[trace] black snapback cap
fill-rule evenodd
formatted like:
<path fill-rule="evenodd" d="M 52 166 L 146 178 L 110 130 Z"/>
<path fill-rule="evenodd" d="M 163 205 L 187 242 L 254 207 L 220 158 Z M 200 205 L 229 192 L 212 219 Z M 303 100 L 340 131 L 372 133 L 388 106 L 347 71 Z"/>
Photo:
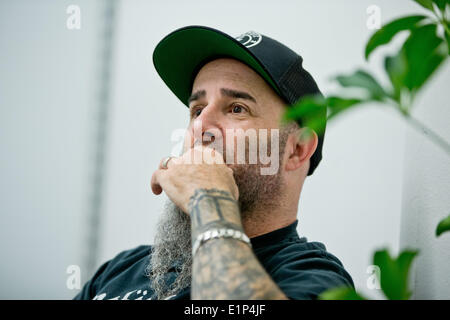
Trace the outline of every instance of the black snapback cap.
<path fill-rule="evenodd" d="M 211 27 L 193 25 L 178 29 L 165 36 L 156 46 L 153 53 L 153 62 L 157 72 L 169 88 L 181 101 L 185 105 L 189 107 L 188 99 L 191 94 L 193 82 L 199 70 L 208 62 L 223 57 L 229 57 L 239 60 L 257 72 L 282 99 L 289 106 L 294 104 L 302 97 L 308 95 L 322 95 L 313 77 L 302 67 L 303 58 L 278 41 L 254 31 L 249 31 L 235 38 Z M 312 174 L 322 158 L 322 149 L 325 130 L 318 136 L 319 140 L 317 148 L 310 160 L 310 166 L 308 176 Z M 326 110 L 322 111 L 323 120 L 326 120 Z"/>

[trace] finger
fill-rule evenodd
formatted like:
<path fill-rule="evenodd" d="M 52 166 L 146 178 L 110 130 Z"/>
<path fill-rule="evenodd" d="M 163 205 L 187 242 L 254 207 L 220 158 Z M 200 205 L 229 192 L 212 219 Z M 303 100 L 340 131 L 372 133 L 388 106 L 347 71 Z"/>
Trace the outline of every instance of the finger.
<path fill-rule="evenodd" d="M 161 194 L 163 190 L 159 182 L 160 177 L 161 173 L 161 170 L 156 170 L 153 174 L 151 180 L 151 186 L 152 192 L 156 195 L 157 195 Z"/>

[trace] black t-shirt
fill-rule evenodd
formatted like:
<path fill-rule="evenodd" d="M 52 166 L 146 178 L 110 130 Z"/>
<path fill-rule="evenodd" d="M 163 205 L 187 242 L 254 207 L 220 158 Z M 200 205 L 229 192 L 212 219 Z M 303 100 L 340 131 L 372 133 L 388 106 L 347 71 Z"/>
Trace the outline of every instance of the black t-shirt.
<path fill-rule="evenodd" d="M 316 299 L 319 294 L 328 289 L 339 286 L 354 286 L 351 276 L 347 272 L 338 258 L 328 252 L 323 244 L 319 242 L 308 242 L 306 238 L 299 238 L 296 228 L 298 221 L 294 221 L 291 225 L 251 239 L 253 250 L 260 262 L 271 277 L 289 299 Z M 91 279 L 85 284 L 80 292 L 74 299 L 85 300 L 90 299 L 101 300 L 105 299 L 124 300 L 150 300 L 155 298 L 149 279 L 146 275 L 146 269 L 149 264 L 151 247 L 146 244 L 132 249 L 124 251 L 102 265 Z M 168 299 L 190 299 L 190 288 L 185 288 L 175 296 L 168 297 Z M 176 277 L 175 265 L 167 276 L 167 284 L 173 283 Z"/>

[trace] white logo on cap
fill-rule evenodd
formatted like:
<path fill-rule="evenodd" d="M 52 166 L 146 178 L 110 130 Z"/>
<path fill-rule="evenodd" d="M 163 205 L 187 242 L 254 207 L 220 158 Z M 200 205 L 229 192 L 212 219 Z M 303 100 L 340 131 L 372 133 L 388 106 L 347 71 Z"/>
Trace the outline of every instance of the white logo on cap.
<path fill-rule="evenodd" d="M 235 38 L 237 40 L 242 44 L 248 48 L 252 47 L 260 43 L 262 39 L 262 35 L 254 31 L 249 31 Z"/>

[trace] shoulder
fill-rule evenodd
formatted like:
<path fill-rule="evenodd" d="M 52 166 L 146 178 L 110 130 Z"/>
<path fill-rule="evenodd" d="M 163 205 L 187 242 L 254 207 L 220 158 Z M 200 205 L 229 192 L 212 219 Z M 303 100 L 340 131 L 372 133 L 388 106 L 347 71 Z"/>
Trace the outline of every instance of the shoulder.
<path fill-rule="evenodd" d="M 122 251 L 115 256 L 115 257 L 110 260 L 110 262 L 119 262 L 134 261 L 150 254 L 151 250 L 151 246 L 149 245 L 139 245 L 139 246 L 126 250 Z"/>
<path fill-rule="evenodd" d="M 270 254 L 268 251 L 264 263 L 274 280 L 290 299 L 316 299 L 319 294 L 328 289 L 341 286 L 355 287 L 353 281 L 350 275 L 345 269 L 341 261 L 334 255 L 328 251 L 323 243 L 319 242 L 309 242 L 304 238 L 297 238 L 279 245 Z"/>
<path fill-rule="evenodd" d="M 308 242 L 305 237 L 301 239 L 287 243 L 281 248 L 273 258 L 276 260 L 279 259 L 282 265 L 294 263 L 297 267 L 312 268 L 317 268 L 324 267 L 324 263 L 328 268 L 335 268 L 339 269 L 343 267 L 342 262 L 333 254 L 329 252 L 324 244 L 320 242 Z"/>
<path fill-rule="evenodd" d="M 141 245 L 136 247 L 126 250 L 120 252 L 111 259 L 105 262 L 97 269 L 95 273 L 89 281 L 87 281 L 78 295 L 73 298 L 75 299 L 92 299 L 98 290 L 97 289 L 101 287 L 120 274 L 133 269 L 141 269 L 144 265 L 148 263 L 151 251 L 151 245 Z"/>
<path fill-rule="evenodd" d="M 149 259 L 151 251 L 151 245 L 142 245 L 126 250 L 122 251 L 110 260 L 106 262 L 106 267 L 102 269 L 102 274 L 103 278 L 108 277 L 114 276 L 115 273 L 122 272 L 136 264 L 140 264 L 144 263 Z"/>
<path fill-rule="evenodd" d="M 335 256 L 328 251 L 323 243 L 314 241 L 309 243 L 305 237 L 300 238 L 296 237 L 272 245 L 259 248 L 255 253 L 268 264 L 273 265 L 276 269 L 288 263 L 293 262 L 302 263 L 314 261 L 317 259 L 323 259 L 342 266 L 341 261 Z"/>

